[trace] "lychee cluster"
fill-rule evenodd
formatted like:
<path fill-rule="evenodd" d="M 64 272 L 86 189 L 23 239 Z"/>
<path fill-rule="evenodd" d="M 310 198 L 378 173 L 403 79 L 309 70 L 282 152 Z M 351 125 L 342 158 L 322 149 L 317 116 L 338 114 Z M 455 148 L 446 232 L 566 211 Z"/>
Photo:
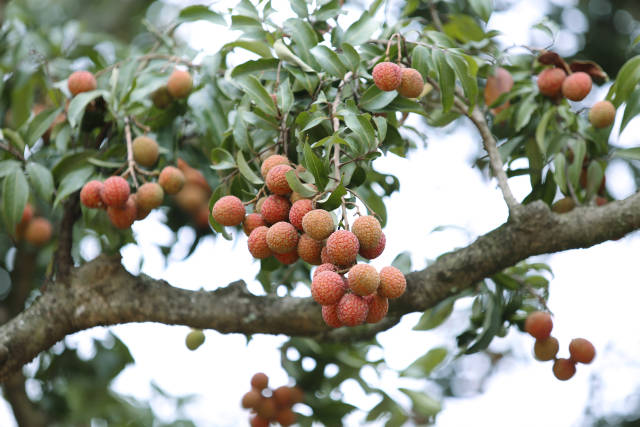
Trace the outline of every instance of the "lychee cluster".
<path fill-rule="evenodd" d="M 34 216 L 34 207 L 28 203 L 25 205 L 21 219 L 16 227 L 16 238 L 25 240 L 29 243 L 37 247 L 45 246 L 44 245 L 51 240 L 53 230 L 50 221 L 43 217 Z"/>
<path fill-rule="evenodd" d="M 151 95 L 151 99 L 155 107 L 159 109 L 164 109 L 168 107 L 174 99 L 182 99 L 188 97 L 193 87 L 193 80 L 191 75 L 187 70 L 175 69 L 169 77 L 166 84 L 155 90 Z"/>
<path fill-rule="evenodd" d="M 420 72 L 412 68 L 404 68 L 391 62 L 382 62 L 374 66 L 372 73 L 374 83 L 381 91 L 390 91 L 397 90 L 400 95 L 409 98 L 418 98 L 424 89 L 424 82 Z"/>
<path fill-rule="evenodd" d="M 208 228 L 210 211 L 209 208 L 209 199 L 212 192 L 211 187 L 202 173 L 188 164 L 183 159 L 178 158 L 177 163 L 177 167 L 166 168 L 161 172 L 158 182 L 164 187 L 167 193 L 175 195 L 175 201 L 178 206 L 192 217 L 197 226 L 201 228 Z M 170 187 L 173 192 L 168 192 Z"/>
<path fill-rule="evenodd" d="M 534 355 L 537 360 L 542 361 L 554 361 L 552 370 L 556 378 L 562 381 L 570 379 L 576 373 L 576 364 L 579 363 L 587 364 L 591 363 L 595 356 L 595 348 L 591 342 L 583 338 L 576 338 L 571 341 L 569 345 L 569 358 L 557 358 L 557 354 L 559 350 L 559 343 L 557 339 L 550 334 L 553 327 L 553 322 L 550 314 L 546 312 L 537 311 L 528 315 L 525 324 L 525 331 L 536 339 L 534 346 Z"/>
<path fill-rule="evenodd" d="M 241 404 L 243 408 L 251 410 L 250 426 L 257 427 L 267 426 L 272 423 L 276 423 L 282 426 L 288 426 L 293 425 L 296 421 L 297 415 L 292 410 L 292 406 L 303 401 L 304 395 L 301 389 L 297 387 L 281 386 L 277 388 L 273 389 L 268 388 L 268 376 L 263 373 L 256 373 L 251 380 L 251 390 L 242 397 Z"/>

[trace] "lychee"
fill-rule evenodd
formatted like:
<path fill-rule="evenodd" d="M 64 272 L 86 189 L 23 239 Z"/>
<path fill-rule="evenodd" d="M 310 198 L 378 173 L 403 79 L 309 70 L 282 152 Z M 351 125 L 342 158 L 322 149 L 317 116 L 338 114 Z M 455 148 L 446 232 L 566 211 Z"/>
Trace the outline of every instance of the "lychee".
<path fill-rule="evenodd" d="M 361 249 L 371 249 L 376 247 L 380 240 L 382 232 L 380 223 L 375 217 L 371 215 L 361 216 L 355 220 L 351 229 L 358 239 L 359 243 Z"/>
<path fill-rule="evenodd" d="M 562 380 L 560 381 L 565 381 L 571 378 L 576 373 L 576 368 L 575 364 L 572 360 L 563 358 L 559 358 L 554 362 L 553 367 L 553 372 L 557 379 Z"/>
<path fill-rule="evenodd" d="M 501 67 L 497 67 L 493 75 L 488 76 L 484 91 L 485 104 L 488 106 L 492 104 L 503 94 L 508 92 L 512 89 L 514 82 L 510 73 L 505 69 Z M 509 106 L 509 100 L 501 105 L 491 110 L 493 114 L 496 114 Z"/>
<path fill-rule="evenodd" d="M 250 427 L 269 427 L 270 421 L 258 415 L 254 415 L 250 420 Z"/>
<path fill-rule="evenodd" d="M 275 254 L 284 254 L 289 253 L 295 250 L 297 246 L 299 237 L 295 228 L 288 222 L 281 221 L 272 225 L 268 230 L 266 238 L 269 247 Z"/>
<path fill-rule="evenodd" d="M 333 261 L 329 256 L 327 252 L 327 248 L 326 245 L 322 248 L 321 253 L 321 260 L 322 264 L 329 264 L 334 265 L 334 263 Z"/>
<path fill-rule="evenodd" d="M 359 243 L 357 237 L 352 232 L 345 230 L 338 230 L 330 235 L 326 244 L 328 257 L 336 264 L 339 266 L 349 266 L 355 263 L 359 248 Z"/>
<path fill-rule="evenodd" d="M 296 421 L 296 414 L 289 408 L 281 408 L 277 413 L 275 419 L 281 426 L 286 427 L 293 425 Z"/>
<path fill-rule="evenodd" d="M 592 79 L 586 72 L 574 72 L 565 79 L 562 84 L 562 93 L 564 97 L 573 101 L 579 101 L 585 98 L 591 90 L 592 86 Z"/>
<path fill-rule="evenodd" d="M 184 186 L 175 196 L 176 203 L 184 210 L 191 213 L 195 213 L 201 206 L 207 202 L 208 194 L 200 185 L 194 184 L 188 182 Z"/>
<path fill-rule="evenodd" d="M 243 230 L 248 237 L 254 229 L 260 226 L 265 226 L 266 224 L 262 217 L 260 213 L 252 213 L 247 215 L 244 219 L 243 224 Z"/>
<path fill-rule="evenodd" d="M 614 123 L 615 118 L 616 110 L 613 104 L 609 101 L 604 100 L 595 103 L 590 110 L 588 115 L 590 123 L 596 128 L 604 128 L 609 126 Z"/>
<path fill-rule="evenodd" d="M 100 195 L 102 191 L 103 187 L 103 183 L 97 180 L 93 180 L 86 183 L 83 187 L 80 193 L 80 199 L 82 204 L 89 208 L 100 208 L 104 206 Z"/>
<path fill-rule="evenodd" d="M 386 266 L 381 269 L 379 274 L 380 276 L 380 285 L 378 289 L 378 294 L 390 298 L 398 298 L 405 292 L 406 286 L 406 278 L 400 270 L 392 266 Z"/>
<path fill-rule="evenodd" d="M 133 141 L 132 146 L 134 161 L 141 166 L 150 167 L 156 163 L 159 152 L 158 143 L 153 139 L 146 136 L 138 136 Z"/>
<path fill-rule="evenodd" d="M 575 362 L 586 364 L 591 363 L 595 356 L 595 348 L 591 342 L 583 338 L 576 338 L 571 341 L 569 345 L 570 359 Z"/>
<path fill-rule="evenodd" d="M 29 203 L 27 203 L 23 209 L 23 211 L 20 222 L 21 223 L 26 225 L 29 221 L 33 218 L 34 212 L 33 206 Z"/>
<path fill-rule="evenodd" d="M 315 269 L 312 279 L 313 278 L 314 278 L 319 274 L 324 271 L 328 271 L 337 272 L 337 270 L 338 270 L 336 266 L 330 263 L 324 263 L 320 265 Z"/>
<path fill-rule="evenodd" d="M 376 294 L 372 294 L 374 295 L 369 295 L 364 298 L 367 303 L 369 308 L 366 320 L 367 323 L 376 323 L 383 319 L 386 315 L 388 311 L 389 304 L 387 298 Z"/>
<path fill-rule="evenodd" d="M 115 227 L 122 229 L 126 229 L 130 227 L 136 219 L 137 215 L 137 208 L 135 200 L 132 196 L 134 195 L 130 195 L 124 205 L 125 206 L 108 206 L 107 211 L 108 216 Z"/>
<path fill-rule="evenodd" d="M 138 201 L 138 195 L 139 194 L 135 193 L 130 196 L 133 200 L 136 206 L 136 215 L 135 220 L 141 220 L 147 217 L 148 215 L 151 211 L 151 209 L 147 209 L 141 206 Z"/>
<path fill-rule="evenodd" d="M 332 305 L 338 303 L 345 293 L 342 278 L 339 274 L 331 271 L 324 271 L 314 277 L 311 286 L 311 291 L 313 299 L 321 305 Z"/>
<path fill-rule="evenodd" d="M 326 324 L 331 327 L 336 328 L 343 326 L 343 324 L 338 317 L 337 312 L 337 308 L 338 304 L 337 303 L 333 305 L 326 305 L 322 306 L 322 317 Z"/>
<path fill-rule="evenodd" d="M 277 165 L 288 165 L 289 163 L 288 158 L 282 155 L 275 154 L 266 158 L 263 162 L 261 166 L 261 172 L 262 176 L 266 179 L 270 169 Z"/>
<path fill-rule="evenodd" d="M 217 200 L 214 205 L 212 211 L 212 215 L 215 221 L 224 226 L 235 226 L 241 224 L 244 219 L 246 211 L 242 202 L 237 196 L 227 195 L 229 196 L 224 196 Z"/>
<path fill-rule="evenodd" d="M 265 226 L 259 226 L 253 230 L 249 236 L 248 241 L 248 247 L 249 251 L 253 257 L 259 259 L 263 259 L 269 257 L 272 253 L 268 246 L 266 238 L 269 229 Z"/>
<path fill-rule="evenodd" d="M 364 249 L 361 247 L 358 253 L 363 257 L 370 260 L 376 258 L 383 253 L 386 243 L 386 237 L 382 231 L 380 239 L 375 247 L 370 249 Z"/>
<path fill-rule="evenodd" d="M 103 202 L 107 207 L 123 207 L 129 198 L 130 192 L 130 188 L 128 182 L 123 178 L 119 176 L 111 176 L 104 181 L 100 195 Z"/>
<path fill-rule="evenodd" d="M 72 95 L 73 96 L 83 92 L 94 91 L 97 87 L 97 82 L 95 76 L 91 72 L 87 71 L 74 71 L 69 77 L 67 82 L 68 88 Z"/>
<path fill-rule="evenodd" d="M 560 95 L 563 83 L 566 77 L 566 72 L 560 68 L 547 68 L 538 75 L 537 83 L 540 93 L 548 97 L 554 98 Z"/>
<path fill-rule="evenodd" d="M 538 340 L 543 340 L 547 339 L 550 335 L 551 331 L 553 327 L 553 322 L 550 314 L 546 312 L 538 311 L 529 314 L 525 322 L 525 331 Z"/>
<path fill-rule="evenodd" d="M 167 82 L 167 89 L 170 95 L 176 98 L 186 98 L 191 91 L 193 83 L 192 77 L 188 71 L 187 71 L 177 69 L 172 72 Z"/>
<path fill-rule="evenodd" d="M 302 221 L 303 217 L 309 212 L 313 209 L 311 200 L 307 199 L 300 199 L 292 204 L 291 208 L 289 212 L 289 222 L 296 228 L 301 231 L 303 230 Z"/>
<path fill-rule="evenodd" d="M 335 227 L 332 216 L 328 211 L 321 209 L 314 209 L 305 214 L 302 219 L 302 229 L 311 237 L 320 241 L 325 239 L 331 235 L 335 229 Z"/>
<path fill-rule="evenodd" d="M 280 164 L 272 167 L 269 171 L 266 178 L 266 183 L 267 187 L 272 193 L 280 195 L 288 195 L 292 191 L 286 179 L 286 173 L 293 169 L 290 165 Z"/>
<path fill-rule="evenodd" d="M 302 234 L 299 239 L 297 247 L 297 252 L 301 259 L 306 262 L 313 265 L 319 265 L 322 263 L 321 258 L 321 251 L 323 247 L 323 243 L 311 238 L 311 237 L 306 234 Z"/>
<path fill-rule="evenodd" d="M 260 403 L 256 409 L 257 415 L 267 420 L 271 420 L 276 416 L 277 410 L 275 402 L 273 398 L 264 398 Z"/>
<path fill-rule="evenodd" d="M 287 386 L 280 386 L 273 390 L 272 394 L 278 408 L 286 407 L 290 407 L 293 403 L 291 400 L 291 388 Z"/>
<path fill-rule="evenodd" d="M 389 62 L 380 62 L 373 68 L 372 75 L 374 83 L 381 91 L 392 91 L 398 89 L 402 81 L 402 69 L 396 64 Z"/>
<path fill-rule="evenodd" d="M 422 76 L 419 71 L 412 68 L 401 68 L 401 73 L 402 73 L 400 86 L 397 89 L 399 94 L 405 97 L 410 98 L 417 98 L 422 92 L 424 88 L 424 82 Z"/>
<path fill-rule="evenodd" d="M 52 224 L 45 218 L 39 217 L 35 217 L 28 222 L 24 233 L 24 237 L 26 241 L 35 246 L 43 246 L 52 238 Z"/>
<path fill-rule="evenodd" d="M 263 398 L 260 392 L 252 389 L 243 396 L 241 402 L 242 407 L 246 409 L 255 409 L 259 404 Z"/>
<path fill-rule="evenodd" d="M 264 197 L 259 198 L 255 205 L 254 210 L 255 212 L 260 213 L 261 211 L 262 206 L 267 197 L 266 196 L 262 196 Z"/>
<path fill-rule="evenodd" d="M 181 170 L 173 166 L 167 166 L 162 169 L 158 179 L 158 182 L 162 187 L 166 193 L 172 195 L 178 193 L 183 187 L 185 183 L 185 176 Z"/>
<path fill-rule="evenodd" d="M 161 205 L 163 201 L 164 196 L 164 192 L 162 188 L 158 183 L 148 182 L 139 187 L 136 193 L 136 202 L 139 208 L 145 211 L 149 211 L 154 209 Z"/>
<path fill-rule="evenodd" d="M 164 109 L 170 105 L 172 98 L 168 90 L 166 85 L 160 87 L 151 93 L 151 99 L 155 107 L 159 109 Z"/>
<path fill-rule="evenodd" d="M 348 281 L 349 287 L 355 294 L 363 296 L 373 294 L 377 289 L 380 284 L 380 277 L 375 267 L 368 264 L 356 264 L 348 271 Z"/>
<path fill-rule="evenodd" d="M 252 388 L 258 391 L 260 391 L 268 387 L 268 376 L 261 372 L 257 372 L 259 373 L 254 374 L 251 379 L 250 381 Z"/>
<path fill-rule="evenodd" d="M 186 346 L 189 350 L 193 351 L 200 347 L 205 341 L 205 336 L 202 330 L 196 329 L 192 329 L 187 335 L 185 341 Z"/>
<path fill-rule="evenodd" d="M 202 204 L 196 211 L 193 215 L 194 221 L 199 228 L 209 228 L 209 216 L 211 215 L 211 211 L 209 209 L 208 204 Z"/>
<path fill-rule="evenodd" d="M 543 340 L 536 340 L 534 346 L 534 355 L 537 360 L 542 361 L 546 361 L 553 360 L 556 356 L 558 352 L 559 348 L 559 344 L 557 339 L 551 336 Z"/>
<path fill-rule="evenodd" d="M 274 253 L 274 257 L 281 263 L 285 265 L 289 265 L 294 263 L 298 260 L 299 256 L 296 250 L 293 251 L 288 253 L 282 254 L 280 254 Z"/>
<path fill-rule="evenodd" d="M 273 224 L 280 221 L 287 221 L 290 207 L 290 203 L 288 199 L 279 195 L 270 195 L 263 201 L 260 211 L 261 215 L 267 224 Z"/>
<path fill-rule="evenodd" d="M 554 202 L 551 208 L 552 211 L 558 213 L 565 213 L 569 212 L 575 208 L 575 201 L 570 197 L 565 197 Z"/>
<path fill-rule="evenodd" d="M 350 293 L 346 293 L 340 300 L 337 305 L 337 317 L 341 323 L 347 326 L 356 326 L 362 324 L 366 320 L 368 312 L 368 305 L 365 299 L 361 296 Z"/>

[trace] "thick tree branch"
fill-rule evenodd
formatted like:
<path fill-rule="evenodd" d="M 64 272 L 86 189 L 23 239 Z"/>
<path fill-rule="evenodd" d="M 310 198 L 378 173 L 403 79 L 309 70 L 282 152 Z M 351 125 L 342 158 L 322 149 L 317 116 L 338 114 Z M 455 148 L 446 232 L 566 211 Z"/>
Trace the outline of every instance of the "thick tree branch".
<path fill-rule="evenodd" d="M 616 239 L 640 228 L 640 192 L 624 200 L 610 203 L 602 207 L 579 207 L 566 214 L 555 214 L 541 201 L 522 207 L 520 221 L 506 223 L 478 239 L 467 247 L 445 254 L 427 268 L 407 275 L 407 290 L 404 296 L 390 304 L 390 318 L 386 323 L 349 329 L 341 328 L 331 331 L 321 319 L 320 308 L 311 298 L 257 296 L 250 293 L 242 280 L 212 292 L 178 289 L 161 280 L 155 280 L 143 275 L 136 277 L 125 271 L 118 258 L 104 256 L 73 270 L 67 286 L 53 286 L 26 310 L 0 328 L 0 380 L 5 380 L 41 352 L 70 333 L 100 325 L 111 325 L 129 322 L 156 322 L 185 325 L 203 329 L 214 329 L 223 333 L 264 333 L 338 340 L 368 338 L 386 327 L 391 327 L 402 314 L 428 309 L 447 297 L 475 284 L 480 280 L 533 255 L 556 252 L 576 248 L 586 248 L 610 239 Z"/>

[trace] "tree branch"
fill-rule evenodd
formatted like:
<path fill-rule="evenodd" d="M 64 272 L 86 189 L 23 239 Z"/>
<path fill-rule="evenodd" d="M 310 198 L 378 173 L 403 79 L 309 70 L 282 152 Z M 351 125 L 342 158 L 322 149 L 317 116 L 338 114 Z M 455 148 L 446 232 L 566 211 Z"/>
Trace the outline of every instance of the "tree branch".
<path fill-rule="evenodd" d="M 72 270 L 67 286 L 53 286 L 26 310 L 0 328 L 0 381 L 5 381 L 22 366 L 66 335 L 87 328 L 131 322 L 156 322 L 185 325 L 202 329 L 214 329 L 223 333 L 261 333 L 311 337 L 341 341 L 366 338 L 394 324 L 404 314 L 428 309 L 447 297 L 475 284 L 480 280 L 533 255 L 556 252 L 576 248 L 586 248 L 610 239 L 616 239 L 640 228 L 640 192 L 624 200 L 612 202 L 602 207 L 578 207 L 566 214 L 555 214 L 541 200 L 521 208 L 521 221 L 506 223 L 479 238 L 468 246 L 443 255 L 427 268 L 407 275 L 407 290 L 403 296 L 390 304 L 390 319 L 381 324 L 332 330 L 322 322 L 320 307 L 310 298 L 259 296 L 251 294 L 241 280 L 211 292 L 186 290 L 173 287 L 164 281 L 152 279 L 144 275 L 134 276 L 125 271 L 118 258 L 103 256 Z"/>

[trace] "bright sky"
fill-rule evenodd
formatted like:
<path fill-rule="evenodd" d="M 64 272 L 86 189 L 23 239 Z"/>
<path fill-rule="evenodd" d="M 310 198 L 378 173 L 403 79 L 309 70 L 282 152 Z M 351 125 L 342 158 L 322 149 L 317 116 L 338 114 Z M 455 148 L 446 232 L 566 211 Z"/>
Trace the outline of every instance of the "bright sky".
<path fill-rule="evenodd" d="M 625 412 L 640 375 L 640 342 L 637 338 L 637 317 L 633 316 L 639 297 L 637 259 L 640 248 L 638 233 L 616 242 L 608 242 L 587 250 L 575 250 L 539 259 L 549 263 L 554 270 L 549 305 L 554 314 L 554 335 L 561 341 L 561 356 L 566 356 L 568 343 L 574 337 L 589 338 L 599 352 L 592 366 L 579 366 L 576 376 L 566 383 L 553 378 L 550 362 L 536 362 L 531 355 L 533 339 L 512 329 L 505 339 L 495 339 L 490 348 L 497 351 L 511 350 L 512 356 L 502 360 L 479 396 L 445 400 L 437 426 L 454 427 L 476 423 L 497 426 L 579 426 L 589 397 L 591 383 L 597 380 L 602 387 L 596 394 L 595 412 Z M 468 243 L 473 239 L 458 230 L 430 233 L 438 225 L 449 224 L 466 228 L 474 238 L 498 226 L 506 219 L 506 209 L 494 182 L 487 182 L 478 171 L 469 167 L 479 148 L 479 139 L 465 128 L 454 132 L 428 131 L 428 146 L 417 150 L 406 160 L 391 154 L 376 161 L 376 169 L 398 175 L 402 189 L 388 200 L 387 249 L 373 264 L 377 267 L 388 265 L 399 252 L 411 250 L 415 270 L 424 267 L 427 259 Z M 118 377 L 113 386 L 115 391 L 141 399 L 152 398 L 151 380 L 173 395 L 197 394 L 199 398 L 186 411 L 200 426 L 235 426 L 248 420 L 248 413 L 240 409 L 239 400 L 248 389 L 250 377 L 259 370 L 268 374 L 273 385 L 282 385 L 289 379 L 280 365 L 279 345 L 287 338 L 258 335 L 247 345 L 243 336 L 206 331 L 206 343 L 193 353 L 183 345 L 188 328 L 153 324 L 131 324 L 109 328 L 127 344 L 137 362 Z M 125 267 L 137 274 L 140 257 L 144 253 L 142 272 L 183 288 L 212 290 L 242 277 L 256 293 L 260 287 L 253 279 L 259 268 L 246 249 L 246 237 L 241 233 L 235 241 L 207 238 L 187 261 L 171 262 L 166 270 L 155 243 L 167 243 L 171 234 L 157 221 L 161 213 L 133 226 L 141 246 L 123 248 Z M 411 332 L 420 314 L 407 315 L 399 325 L 377 337 L 384 347 L 383 355 L 390 369 L 378 377 L 370 367 L 362 375 L 408 407 L 410 403 L 397 387 L 422 388 L 425 382 L 398 378 L 394 370 L 403 369 L 432 347 L 443 345 L 455 351 L 455 329 L 466 325 L 458 321 L 464 313 L 432 332 Z M 545 11 L 532 6 L 532 2 L 519 2 L 512 10 L 494 15 L 489 26 L 505 33 L 505 44 L 530 44 L 528 28 L 543 17 Z M 621 199 L 637 190 L 624 165 L 612 164 L 606 172 L 609 192 Z M 377 397 L 364 395 L 354 381 L 344 383 L 345 400 L 366 410 L 377 404 Z M 106 328 L 96 328 L 67 337 L 67 343 L 78 346 L 84 354 L 92 354 L 90 338 L 105 336 Z M 205 35 L 218 28 L 203 23 L 191 26 L 197 49 L 212 41 Z M 635 120 L 620 138 L 617 145 L 636 145 L 640 124 Z M 176 413 L 165 400 L 153 399 L 151 404 L 160 416 L 168 420 Z M 475 382 L 484 361 L 482 355 L 469 357 L 468 379 Z M 517 197 L 521 199 L 530 191 L 527 177 L 509 180 Z M 174 255 L 178 256 L 190 242 L 192 235 L 187 229 L 180 236 Z M 3 401 L 4 411 L 0 406 L 0 425 L 15 425 Z M 360 425 L 367 412 L 357 412 L 346 419 L 348 425 Z M 594 91 L 584 102 L 587 106 L 604 96 L 604 90 Z M 299 288 L 297 295 L 309 296 L 308 288 Z M 457 309 L 468 307 L 468 301 L 458 302 Z"/>

